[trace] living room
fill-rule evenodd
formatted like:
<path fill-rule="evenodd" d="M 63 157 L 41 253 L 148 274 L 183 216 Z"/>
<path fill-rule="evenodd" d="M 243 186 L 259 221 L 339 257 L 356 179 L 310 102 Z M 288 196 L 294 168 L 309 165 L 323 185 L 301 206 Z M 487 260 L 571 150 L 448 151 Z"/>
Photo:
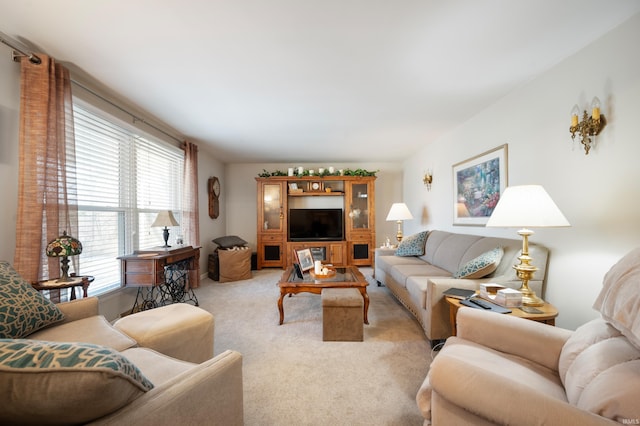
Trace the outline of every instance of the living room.
<path fill-rule="evenodd" d="M 568 228 L 537 229 L 531 240 L 550 249 L 545 298 L 558 308 L 557 326 L 572 330 L 599 315 L 591 306 L 602 288 L 602 278 L 615 262 L 637 245 L 640 226 L 635 219 L 640 208 L 640 170 L 634 162 L 640 155 L 633 114 L 640 111 L 640 54 L 636 46 L 640 36 L 640 13 L 636 11 L 608 32 L 567 56 L 557 59 L 555 64 L 491 104 L 472 113 L 462 123 L 444 131 L 399 161 L 313 161 L 221 161 L 212 150 L 201 149 L 199 159 L 199 182 L 205 182 L 211 176 L 220 176 L 222 187 L 220 217 L 213 221 L 207 216 L 206 188 L 200 188 L 201 274 L 206 275 L 206 256 L 216 248 L 210 239 L 225 235 L 239 235 L 252 245 L 256 244 L 256 177 L 262 170 L 273 171 L 298 166 L 308 168 L 329 167 L 377 170 L 376 193 L 376 247 L 395 236 L 395 223 L 383 220 L 392 203 L 401 201 L 407 204 L 414 218 L 404 222 L 404 235 L 433 229 L 462 233 L 517 239 L 516 229 L 453 225 L 453 166 L 504 144 L 508 146 L 508 185 L 537 184 L 543 185 L 572 225 Z M 4 204 L 0 210 L 0 236 L 5 243 L 0 248 L 0 259 L 13 260 L 16 235 L 20 70 L 10 59 L 10 51 L 2 45 L 0 63 L 0 178 L 5 183 Z M 571 107 L 576 104 L 588 111 L 592 98 L 598 96 L 607 123 L 588 155 L 569 133 Z M 101 306 L 112 320 L 131 305 L 132 294 L 101 300 Z M 459 87 L 450 88 L 451 102 L 465 104 L 465 94 L 483 90 L 468 80 L 459 80 Z M 23 36 L 19 28 L 8 32 L 9 24 L 0 17 L 0 31 Z M 429 189 L 422 183 L 425 170 L 432 170 L 433 181 Z M 582 22 L 570 22 L 566 31 L 581 32 Z M 395 144 L 391 134 L 383 143 Z M 546 40 L 551 45 L 559 40 Z M 542 27 L 539 37 L 545 37 Z"/>

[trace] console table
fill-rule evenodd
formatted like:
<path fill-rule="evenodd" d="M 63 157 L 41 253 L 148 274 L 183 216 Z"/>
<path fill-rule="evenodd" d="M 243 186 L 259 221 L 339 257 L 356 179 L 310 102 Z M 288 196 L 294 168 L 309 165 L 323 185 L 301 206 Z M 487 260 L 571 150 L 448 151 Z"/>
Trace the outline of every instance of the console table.
<path fill-rule="evenodd" d="M 138 292 L 131 312 L 150 309 L 172 303 L 185 302 L 191 302 L 198 307 L 198 302 L 192 288 L 199 286 L 199 265 L 200 247 L 184 246 L 165 249 L 161 247 L 135 251 L 133 254 L 122 256 L 118 258 L 121 262 L 121 282 L 124 287 L 138 287 Z"/>

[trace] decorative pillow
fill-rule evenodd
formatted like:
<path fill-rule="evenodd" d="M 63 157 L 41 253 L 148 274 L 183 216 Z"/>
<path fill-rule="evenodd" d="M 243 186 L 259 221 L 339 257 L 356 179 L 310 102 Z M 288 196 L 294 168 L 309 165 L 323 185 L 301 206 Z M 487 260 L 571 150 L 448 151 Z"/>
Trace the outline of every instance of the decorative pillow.
<path fill-rule="evenodd" d="M 428 231 L 423 231 L 416 234 L 411 235 L 407 237 L 403 238 L 398 247 L 395 254 L 397 256 L 420 256 L 424 255 L 425 251 L 425 243 L 428 235 Z"/>
<path fill-rule="evenodd" d="M 498 247 L 494 249 L 484 253 L 468 262 L 464 265 L 454 274 L 453 278 L 457 278 L 476 279 L 484 277 L 490 274 L 496 270 L 504 254 L 504 251 L 502 247 Z"/>
<path fill-rule="evenodd" d="M 625 336 L 635 346 L 640 349 L 640 248 L 636 248 L 619 260 L 606 274 L 603 281 L 603 287 L 593 306 L 597 310 L 601 313 L 602 317 Z"/>
<path fill-rule="evenodd" d="M 110 413 L 119 409 L 152 388 L 153 384 L 143 376 L 139 369 L 119 353 L 109 347 L 80 343 L 69 343 L 51 342 L 23 339 L 0 339 L 0 397 L 3 402 L 3 408 L 0 412 L 0 424 L 26 423 L 39 424 L 82 424 Z"/>
<path fill-rule="evenodd" d="M 37 291 L 18 274 L 8 262 L 0 261 L 0 338 L 21 338 L 49 325 L 64 319 L 64 315 L 57 306 Z"/>
<path fill-rule="evenodd" d="M 237 236 L 226 236 L 217 238 L 212 241 L 220 247 L 224 249 L 228 248 L 237 247 L 235 246 L 243 247 L 247 245 L 247 242 L 241 238 Z"/>

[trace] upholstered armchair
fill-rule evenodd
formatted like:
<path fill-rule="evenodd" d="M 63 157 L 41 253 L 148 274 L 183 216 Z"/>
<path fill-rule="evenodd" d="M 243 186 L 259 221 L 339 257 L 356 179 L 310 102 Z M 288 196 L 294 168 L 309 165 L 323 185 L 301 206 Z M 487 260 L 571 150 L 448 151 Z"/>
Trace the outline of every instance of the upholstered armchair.
<path fill-rule="evenodd" d="M 573 332 L 531 321 L 470 308 L 459 309 L 457 318 L 458 336 L 449 338 L 432 363 L 429 373 L 415 398 L 427 424 L 440 425 L 575 425 L 640 424 L 640 249 L 636 249 L 619 261 L 605 276 L 603 288 L 593 307 L 601 313 L 601 317 L 583 325 Z"/>

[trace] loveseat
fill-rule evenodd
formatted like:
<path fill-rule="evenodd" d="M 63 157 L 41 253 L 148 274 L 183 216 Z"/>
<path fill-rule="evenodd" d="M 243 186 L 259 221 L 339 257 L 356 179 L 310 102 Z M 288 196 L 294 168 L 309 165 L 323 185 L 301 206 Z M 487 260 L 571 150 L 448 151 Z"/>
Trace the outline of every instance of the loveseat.
<path fill-rule="evenodd" d="M 243 419 L 242 356 L 237 352 L 228 350 L 213 358 L 213 316 L 204 310 L 187 304 L 171 305 L 130 315 L 120 320 L 127 323 L 112 325 L 98 313 L 98 300 L 94 298 L 81 299 L 56 305 L 45 298 L 20 277 L 7 262 L 0 262 L 0 396 L 4 406 L 0 413 L 0 424 L 75 424 L 116 425 L 127 424 L 144 425 L 201 424 L 242 425 Z M 163 318 L 169 323 L 185 325 L 183 332 L 192 335 L 176 347 L 166 337 L 177 330 L 164 327 L 169 332 L 166 336 L 143 335 L 142 327 L 152 331 Z M 120 329 L 136 330 L 142 340 L 167 353 L 144 347 Z M 198 332 L 183 320 L 185 316 L 199 319 Z"/>
<path fill-rule="evenodd" d="M 520 288 L 521 282 L 516 275 L 513 265 L 518 264 L 522 246 L 521 240 L 462 234 L 434 230 L 420 232 L 403 239 L 396 250 L 377 248 L 375 252 L 375 264 L 374 275 L 378 283 L 385 285 L 400 302 L 416 317 L 432 345 L 452 335 L 449 317 L 449 308 L 442 293 L 452 287 L 477 290 L 481 282 L 492 282 L 516 289 Z M 529 286 L 539 297 L 544 297 L 546 270 L 548 258 L 548 249 L 539 245 L 529 243 L 529 253 L 533 260 L 532 264 L 538 268 L 533 280 L 529 282 Z"/>
<path fill-rule="evenodd" d="M 602 289 L 594 305 L 601 316 L 571 331 L 511 316 L 502 315 L 471 308 L 461 308 L 457 315 L 457 336 L 449 338 L 432 363 L 427 377 L 418 392 L 416 401 L 425 419 L 424 424 L 443 425 L 591 425 L 640 424 L 640 247 L 622 258 L 605 276 Z"/>

